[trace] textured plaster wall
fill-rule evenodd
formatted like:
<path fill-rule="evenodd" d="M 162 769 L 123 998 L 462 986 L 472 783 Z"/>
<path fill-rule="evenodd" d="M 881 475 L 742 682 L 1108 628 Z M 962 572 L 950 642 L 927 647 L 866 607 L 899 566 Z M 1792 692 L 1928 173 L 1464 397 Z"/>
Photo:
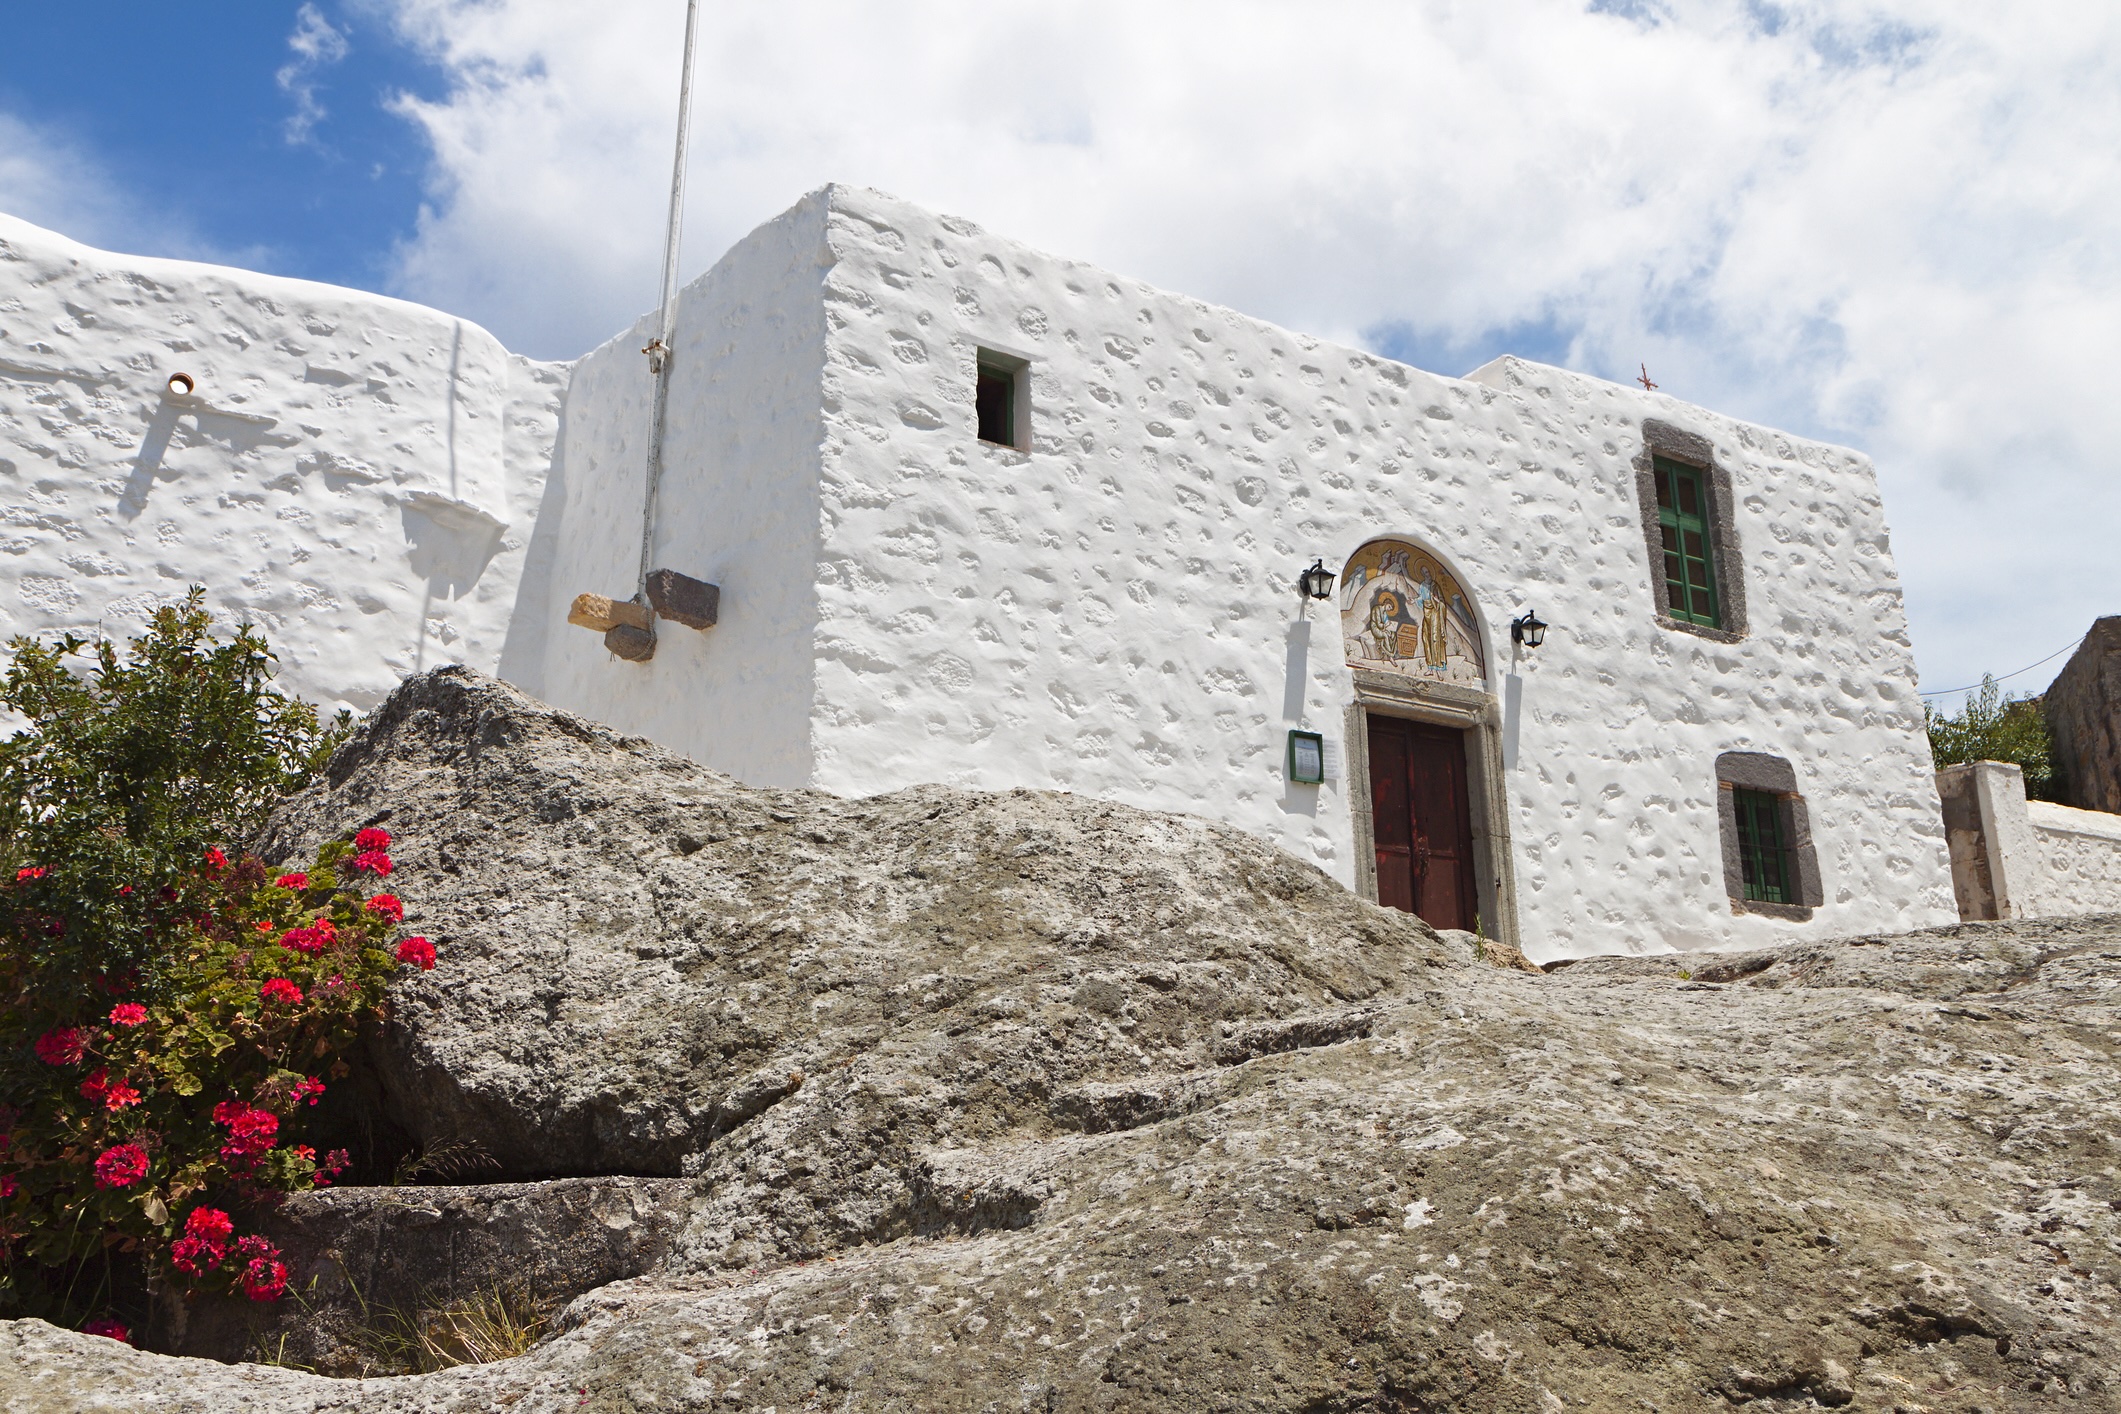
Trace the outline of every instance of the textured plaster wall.
<path fill-rule="evenodd" d="M 1323 731 L 1343 760 L 1341 712 L 1353 695 L 1330 607 L 1303 609 L 1290 584 L 1316 554 L 1335 569 L 1372 536 L 1403 536 L 1438 552 L 1478 600 L 1503 709 L 1518 895 L 1526 947 L 1538 958 L 1733 944 L 1945 923 L 1956 917 L 1906 626 L 1875 475 L 1860 455 L 1751 426 L 1657 395 L 1507 358 L 1463 380 L 1435 376 L 1048 255 L 873 192 L 832 187 L 815 741 L 817 784 L 852 794 L 936 778 L 981 787 L 1053 787 L 1226 819 L 1354 880 L 1348 780 L 1301 788 L 1282 781 L 1283 735 L 1293 725 Z M 1724 645 L 1656 626 L 1633 469 L 1646 416 L 1705 436 L 1733 477 L 1752 629 L 1742 642 Z M 1771 752 L 1794 763 L 1818 847 L 1825 903 L 1807 925 L 1732 913 L 1722 877 L 1713 762 L 1721 751 Z M 1033 440 L 1028 454 L 977 442 L 972 401 L 976 347 L 1029 357 Z M 1555 625 L 1543 650 L 1512 658 L 1506 623 L 1529 605 Z"/>
<path fill-rule="evenodd" d="M 121 626 L 194 580 L 271 631 L 297 691 L 366 707 L 404 673 L 448 658 L 498 670 L 545 698 L 664 742 L 747 781 L 866 793 L 921 781 L 1058 788 L 1228 820 L 1355 880 L 1342 713 L 1353 698 L 1333 605 L 1303 606 L 1291 581 L 1315 554 L 1336 569 L 1370 537 L 1392 535 L 1437 553 L 1476 600 L 1500 711 L 1519 909 L 1527 948 L 1539 957 L 1731 944 L 1932 924 L 1954 915 L 1912 664 L 1875 478 L 1861 456 L 1745 425 L 1661 396 L 1507 359 L 1462 380 L 1438 377 L 1045 255 L 875 193 L 834 187 L 754 232 L 683 293 L 657 563 L 722 585 L 723 623 L 706 635 L 665 624 L 653 663 L 624 664 L 563 617 L 574 593 L 633 591 L 648 407 L 647 320 L 573 366 L 530 364 L 450 316 L 368 295 L 206 267 L 101 255 L 17 222 L 0 222 L 0 619 L 27 630 Z M 1706 438 L 1733 481 L 1751 632 L 1725 645 L 1655 624 L 1632 465 L 1648 416 Z M 1730 913 L 1722 877 L 1713 761 L 1725 750 L 1789 758 L 1809 806 L 1825 901 L 1808 925 Z M 973 362 L 981 345 L 1030 359 L 1030 451 L 984 446 L 973 435 Z M 1334 769 L 1323 788 L 1281 779 L 1286 729 L 1324 731 Z M 1530 605 L 1555 625 L 1538 654 L 1512 655 L 1506 622 Z M 194 399 L 162 391 L 178 367 L 200 379 Z"/>
<path fill-rule="evenodd" d="M 135 632 L 151 609 L 199 582 L 215 610 L 262 625 L 279 654 L 286 686 L 323 704 L 370 707 L 406 673 L 447 661 L 497 666 L 551 446 L 566 368 L 512 356 L 482 329 L 433 310 L 348 290 L 215 267 L 102 253 L 14 219 L 0 216 L 0 630 Z M 197 379 L 192 397 L 171 396 L 165 384 L 175 370 Z"/>
<path fill-rule="evenodd" d="M 2033 907 L 2042 915 L 2068 915 L 2121 911 L 2121 815 L 2072 808 L 2041 801 L 2029 801 L 2026 806 L 2037 842 L 2041 869 Z"/>
<path fill-rule="evenodd" d="M 811 641 L 816 620 L 820 528 L 817 481 L 822 425 L 820 380 L 824 357 L 825 203 L 820 194 L 753 232 L 682 292 L 677 311 L 655 563 L 721 586 L 721 623 L 704 633 L 663 622 L 652 661 L 631 664 L 608 653 L 600 635 L 564 623 L 569 602 L 582 591 L 630 597 L 636 588 L 652 382 L 642 348 L 654 334 L 652 316 L 578 361 L 567 393 L 560 445 L 546 493 L 503 674 L 546 700 L 651 738 L 755 785 L 801 785 L 810 782 Z"/>

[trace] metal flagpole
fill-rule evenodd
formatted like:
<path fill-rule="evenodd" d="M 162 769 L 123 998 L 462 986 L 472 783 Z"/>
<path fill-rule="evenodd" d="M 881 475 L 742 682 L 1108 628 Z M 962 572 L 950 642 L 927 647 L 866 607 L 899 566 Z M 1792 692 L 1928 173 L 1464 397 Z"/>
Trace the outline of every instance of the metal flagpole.
<path fill-rule="evenodd" d="M 681 79 L 674 160 L 662 276 L 661 298 L 655 337 L 643 350 L 648 356 L 654 380 L 640 551 L 635 602 L 646 603 L 659 489 L 676 296 L 696 30 L 699 0 L 687 0 Z"/>

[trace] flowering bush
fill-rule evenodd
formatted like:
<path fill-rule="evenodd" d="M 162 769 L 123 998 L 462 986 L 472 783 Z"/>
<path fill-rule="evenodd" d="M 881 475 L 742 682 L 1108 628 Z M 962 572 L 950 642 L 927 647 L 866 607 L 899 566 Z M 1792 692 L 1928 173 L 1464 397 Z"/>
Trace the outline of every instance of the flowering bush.
<path fill-rule="evenodd" d="M 273 1193 L 330 1183 L 346 1156 L 286 1142 L 288 1125 L 348 1069 L 341 1057 L 363 1019 L 380 1013 L 387 978 L 400 967 L 432 967 L 433 947 L 425 938 L 390 939 L 404 908 L 397 898 L 381 909 L 338 876 L 356 852 L 342 840 L 326 845 L 309 871 L 272 880 L 254 858 L 218 863 L 206 857 L 142 906 L 140 926 L 159 939 L 151 967 L 123 975 L 95 974 L 71 996 L 17 987 L 0 1022 L 0 1046 L 21 1059 L 5 1069 L 0 1240 L 37 1263 L 59 1267 L 116 1241 L 187 1287 L 240 1291 L 255 1301 L 274 1300 L 286 1287 L 286 1265 L 262 1236 L 237 1236 L 231 1213 L 253 1210 Z M 0 897 L 0 922 L 63 916 L 63 901 L 33 896 L 45 881 L 24 879 Z"/>
<path fill-rule="evenodd" d="M 364 1020 L 381 1015 L 386 982 L 398 969 L 433 966 L 431 943 L 395 937 L 406 907 L 394 894 L 368 895 L 390 870 L 388 832 L 374 828 L 325 844 L 307 869 L 273 872 L 229 843 L 252 836 L 273 801 L 311 776 L 345 731 L 268 688 L 270 653 L 250 629 L 217 643 L 197 599 L 161 612 L 126 660 L 102 642 L 85 672 L 67 663 L 89 646 L 69 639 L 54 649 L 16 639 L 0 702 L 32 725 L 0 745 L 0 1316 L 37 1311 L 74 1322 L 90 1312 L 126 1337 L 102 1307 L 114 1298 L 113 1255 L 178 1286 L 274 1300 L 286 1289 L 287 1267 L 265 1237 L 239 1231 L 282 1192 L 329 1183 L 348 1160 L 297 1142 L 307 1110 L 349 1069 L 342 1057 Z M 76 1280 L 94 1261 L 103 1275 Z"/>

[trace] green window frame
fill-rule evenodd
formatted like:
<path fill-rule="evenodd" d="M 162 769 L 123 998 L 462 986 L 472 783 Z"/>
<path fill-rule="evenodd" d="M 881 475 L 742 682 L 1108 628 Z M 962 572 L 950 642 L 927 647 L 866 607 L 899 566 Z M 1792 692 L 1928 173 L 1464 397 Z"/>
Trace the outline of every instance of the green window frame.
<path fill-rule="evenodd" d="M 1784 836 L 1780 798 L 1768 792 L 1733 787 L 1732 802 L 1736 822 L 1744 898 L 1749 901 L 1782 904 L 1794 902 L 1792 861 Z"/>
<path fill-rule="evenodd" d="M 1668 611 L 1674 619 L 1713 628 L 1722 628 L 1717 592 L 1713 534 L 1706 472 L 1701 468 L 1656 454 L 1653 463 L 1663 555 Z"/>

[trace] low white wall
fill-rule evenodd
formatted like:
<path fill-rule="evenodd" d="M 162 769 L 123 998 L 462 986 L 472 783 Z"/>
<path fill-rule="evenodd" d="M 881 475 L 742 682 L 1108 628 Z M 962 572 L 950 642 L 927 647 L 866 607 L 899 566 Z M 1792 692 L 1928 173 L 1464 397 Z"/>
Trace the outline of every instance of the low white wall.
<path fill-rule="evenodd" d="M 2026 799 L 2022 769 L 2013 763 L 1978 761 L 1949 766 L 1936 775 L 1950 842 L 1950 859 L 1960 916 L 1967 921 L 2002 920 L 2121 911 L 2121 816 Z"/>
<path fill-rule="evenodd" d="M 2077 809 L 2041 801 L 2030 801 L 2027 806 L 2030 824 L 2037 843 L 2041 869 L 2036 895 L 2038 911 L 2049 916 L 2121 911 L 2121 815 Z"/>
<path fill-rule="evenodd" d="M 406 674 L 448 660 L 497 667 L 550 453 L 566 368 L 509 355 L 486 331 L 438 311 L 345 289 L 192 263 L 107 254 L 0 215 L 0 633 L 136 632 L 147 614 L 198 582 L 217 612 L 258 622 L 280 657 L 282 685 L 327 707 L 370 708 Z M 177 370 L 197 380 L 192 397 L 171 396 L 165 382 Z"/>

